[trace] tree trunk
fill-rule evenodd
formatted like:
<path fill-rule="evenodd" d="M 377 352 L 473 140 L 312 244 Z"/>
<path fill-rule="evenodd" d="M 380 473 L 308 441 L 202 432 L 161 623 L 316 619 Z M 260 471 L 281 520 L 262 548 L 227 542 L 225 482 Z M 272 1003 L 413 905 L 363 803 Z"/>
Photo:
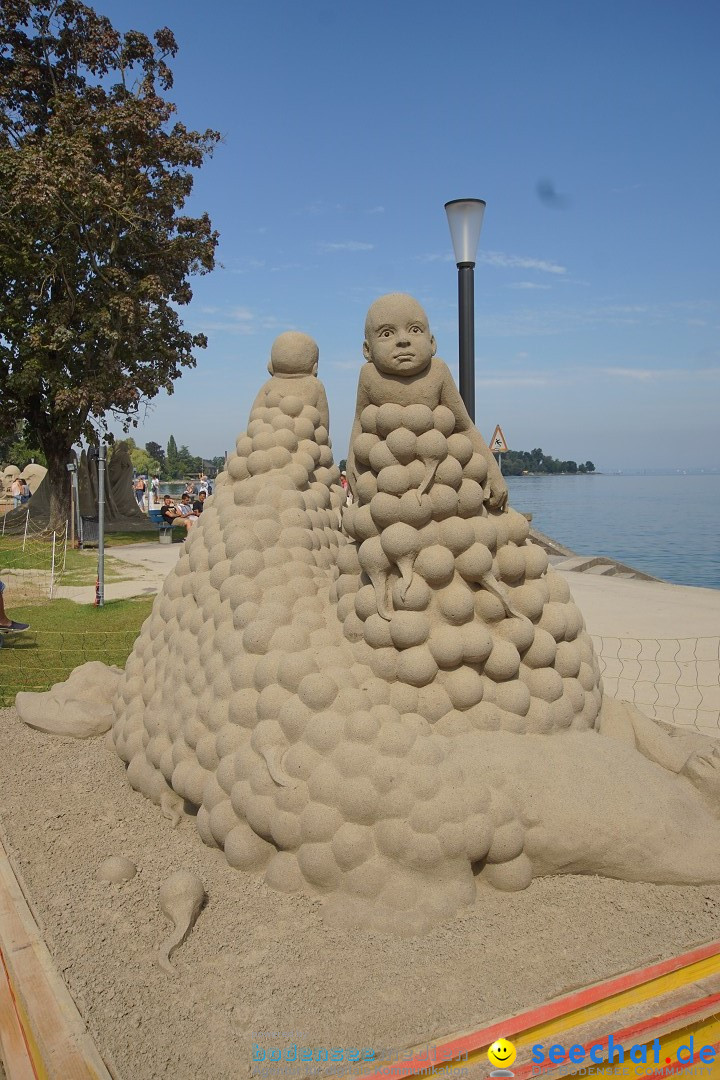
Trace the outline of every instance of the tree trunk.
<path fill-rule="evenodd" d="M 72 459 L 72 445 L 65 446 L 57 442 L 51 443 L 47 439 L 42 446 L 46 456 L 48 472 L 50 511 L 49 528 L 54 531 L 62 531 L 69 520 L 71 507 L 70 494 L 70 475 L 66 467 Z"/>

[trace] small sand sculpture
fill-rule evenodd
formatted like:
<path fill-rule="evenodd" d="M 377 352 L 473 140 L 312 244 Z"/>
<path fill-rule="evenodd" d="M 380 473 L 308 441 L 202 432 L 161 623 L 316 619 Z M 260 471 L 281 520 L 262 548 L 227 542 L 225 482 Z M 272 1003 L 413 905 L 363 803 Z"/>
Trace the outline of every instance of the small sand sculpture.
<path fill-rule="evenodd" d="M 709 739 L 672 734 L 628 705 L 603 698 L 597 658 L 564 578 L 548 569 L 547 554 L 529 541 L 527 519 L 506 507 L 507 490 L 493 457 L 470 420 L 446 366 L 438 358 L 424 311 L 411 297 L 395 294 L 379 299 L 369 311 L 347 475 L 356 501 L 347 508 L 328 438 L 327 402 L 316 376 L 317 346 L 303 334 L 281 335 L 273 346 L 270 372 L 230 459 L 135 645 L 115 698 L 112 736 L 132 786 L 177 817 L 191 804 L 200 836 L 239 870 L 261 872 L 272 887 L 324 896 L 326 915 L 339 923 L 414 934 L 475 900 L 479 887 L 519 890 L 544 873 L 589 873 L 659 883 L 720 881 L 717 751 Z"/>
<path fill-rule="evenodd" d="M 185 870 L 179 870 L 164 882 L 160 889 L 159 900 L 162 911 L 173 925 L 173 933 L 161 945 L 158 952 L 158 962 L 161 968 L 169 974 L 175 974 L 175 970 L 170 961 L 170 956 L 186 939 L 197 919 L 205 898 L 205 890 L 201 880 L 197 875 Z"/>
<path fill-rule="evenodd" d="M 65 682 L 54 684 L 49 691 L 40 693 L 24 691 L 16 695 L 16 709 L 21 719 L 29 726 L 50 734 L 60 734 L 80 738 L 94 737 L 108 731 L 112 725 L 113 715 L 113 704 L 122 670 L 114 666 L 110 667 L 98 661 L 90 661 L 75 669 Z"/>
<path fill-rule="evenodd" d="M 96 875 L 99 880 L 114 884 L 120 884 L 131 880 L 137 874 L 137 866 L 124 856 L 112 856 L 103 861 L 99 868 Z"/>

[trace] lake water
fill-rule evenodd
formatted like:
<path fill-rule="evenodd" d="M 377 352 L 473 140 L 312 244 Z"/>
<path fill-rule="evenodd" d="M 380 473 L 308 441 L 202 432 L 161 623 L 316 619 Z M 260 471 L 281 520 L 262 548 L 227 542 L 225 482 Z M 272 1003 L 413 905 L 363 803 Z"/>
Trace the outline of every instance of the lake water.
<path fill-rule="evenodd" d="M 511 505 L 518 511 L 533 514 L 533 526 L 555 540 L 581 554 L 609 556 L 667 581 L 680 584 L 720 588 L 720 474 L 684 475 L 596 475 L 585 476 L 535 476 L 507 477 Z"/>

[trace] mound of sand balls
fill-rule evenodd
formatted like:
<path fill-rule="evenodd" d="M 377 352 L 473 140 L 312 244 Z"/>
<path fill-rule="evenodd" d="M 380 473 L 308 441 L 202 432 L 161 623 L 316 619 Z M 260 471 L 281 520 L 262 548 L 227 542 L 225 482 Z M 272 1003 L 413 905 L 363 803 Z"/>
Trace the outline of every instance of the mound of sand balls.
<path fill-rule="evenodd" d="M 116 698 L 113 738 L 133 786 L 173 815 L 192 809 L 204 843 L 221 848 L 232 867 L 259 872 L 277 889 L 325 894 L 332 918 L 414 934 L 475 898 L 475 871 L 500 888 L 525 888 L 532 876 L 521 822 L 502 788 L 467 778 L 454 736 L 471 731 L 541 732 L 592 725 L 599 700 L 597 669 L 580 616 L 560 578 L 548 572 L 545 553 L 527 542 L 528 524 L 520 514 L 487 514 L 483 506 L 483 469 L 488 468 L 464 435 L 453 434 L 449 409 L 388 406 L 366 408 L 355 453 L 361 470 L 358 504 L 347 508 L 320 411 L 292 394 L 293 385 L 278 378 L 249 423 L 139 636 Z"/>
<path fill-rule="evenodd" d="M 581 616 L 562 577 L 549 571 L 546 551 L 528 541 L 529 522 L 517 512 L 489 513 L 484 506 L 487 463 L 464 433 L 454 433 L 455 417 L 448 407 L 437 406 L 368 405 L 361 414 L 362 432 L 354 444 L 359 502 L 345 511 L 342 526 L 358 545 L 358 573 L 340 578 L 338 612 L 349 640 L 364 640 L 373 650 L 368 662 L 379 677 L 406 685 L 406 701 L 435 724 L 435 730 L 452 735 L 473 729 L 547 733 L 570 727 L 593 728 L 600 706 L 601 694 L 598 665 Z"/>

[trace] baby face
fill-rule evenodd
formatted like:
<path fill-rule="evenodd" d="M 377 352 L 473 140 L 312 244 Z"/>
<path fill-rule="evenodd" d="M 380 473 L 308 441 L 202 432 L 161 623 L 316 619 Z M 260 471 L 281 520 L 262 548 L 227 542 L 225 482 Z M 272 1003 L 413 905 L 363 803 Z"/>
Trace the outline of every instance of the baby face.
<path fill-rule="evenodd" d="M 366 323 L 366 337 L 363 347 L 365 358 L 372 361 L 379 370 L 386 374 L 407 377 L 418 374 L 427 368 L 436 351 L 435 339 L 430 332 L 426 315 L 420 306 L 410 297 L 392 295 L 380 298 L 371 308 Z"/>

